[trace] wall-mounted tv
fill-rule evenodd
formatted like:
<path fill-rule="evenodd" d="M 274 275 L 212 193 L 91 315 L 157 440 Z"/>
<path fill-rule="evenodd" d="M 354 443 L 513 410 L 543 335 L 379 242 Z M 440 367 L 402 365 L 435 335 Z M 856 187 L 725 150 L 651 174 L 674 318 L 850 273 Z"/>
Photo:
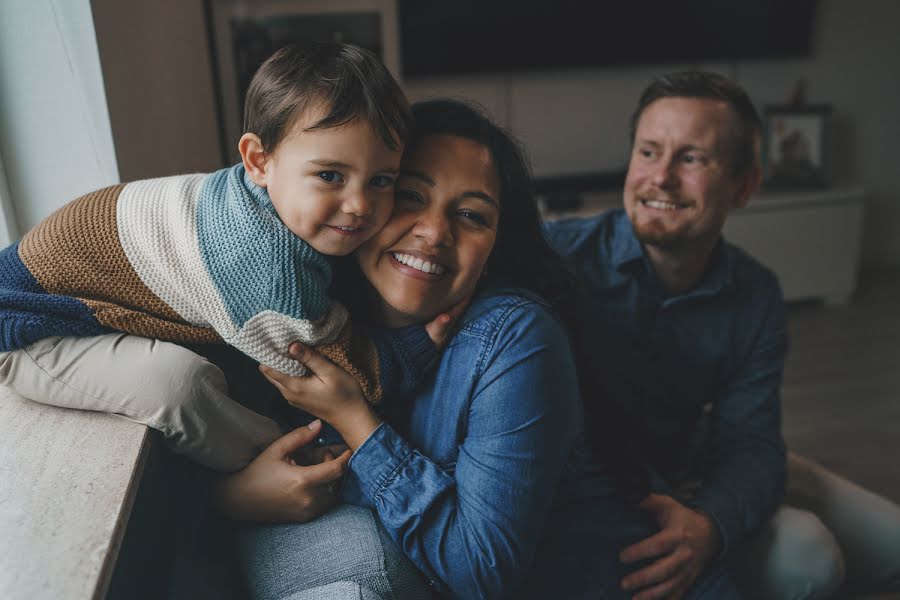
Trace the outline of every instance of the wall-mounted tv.
<path fill-rule="evenodd" d="M 638 0 L 618 2 L 588 0 L 398 0 L 403 71 L 405 77 L 473 74 L 621 65 L 708 62 L 807 56 L 811 53 L 816 0 Z"/>

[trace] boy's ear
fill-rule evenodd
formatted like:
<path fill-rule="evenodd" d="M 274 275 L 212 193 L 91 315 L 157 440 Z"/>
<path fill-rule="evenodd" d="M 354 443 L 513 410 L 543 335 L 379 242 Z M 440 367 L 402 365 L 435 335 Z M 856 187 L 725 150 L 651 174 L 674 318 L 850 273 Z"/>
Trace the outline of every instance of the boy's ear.
<path fill-rule="evenodd" d="M 241 156 L 243 165 L 250 179 L 257 185 L 264 188 L 267 186 L 267 176 L 266 165 L 268 160 L 268 156 L 264 150 L 260 139 L 255 133 L 244 133 L 240 139 L 238 145 L 238 149 Z"/>

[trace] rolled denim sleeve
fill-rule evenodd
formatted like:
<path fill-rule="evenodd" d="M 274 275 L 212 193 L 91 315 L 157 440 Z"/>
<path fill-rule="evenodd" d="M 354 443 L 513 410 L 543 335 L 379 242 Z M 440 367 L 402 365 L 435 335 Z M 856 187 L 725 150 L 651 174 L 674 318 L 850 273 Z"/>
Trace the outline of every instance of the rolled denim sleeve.
<path fill-rule="evenodd" d="M 506 311 L 493 329 L 469 335 L 466 343 L 480 348 L 469 363 L 457 367 L 470 373 L 466 381 L 448 381 L 444 370 L 439 371 L 435 389 L 440 402 L 463 402 L 463 422 L 443 424 L 458 431 L 458 455 L 455 465 L 440 465 L 413 447 L 389 425 L 382 425 L 359 447 L 350 462 L 349 485 L 356 486 L 364 501 L 377 511 L 385 527 L 417 567 L 422 570 L 442 593 L 455 598 L 498 598 L 512 592 L 530 567 L 563 467 L 581 427 L 577 383 L 567 337 L 556 319 L 543 308 L 529 303 Z M 450 352 L 444 359 L 460 361 L 461 354 Z"/>
<path fill-rule="evenodd" d="M 777 282 L 772 281 L 763 297 L 755 304 L 758 314 L 741 321 L 744 331 L 736 338 L 746 340 L 746 347 L 738 350 L 734 376 L 713 407 L 709 465 L 703 484 L 689 504 L 709 515 L 717 525 L 721 539 L 721 553 L 722 557 L 748 534 L 760 526 L 773 515 L 785 492 L 786 464 L 785 447 L 781 433 L 780 388 L 788 344 L 788 336 L 783 304 Z"/>

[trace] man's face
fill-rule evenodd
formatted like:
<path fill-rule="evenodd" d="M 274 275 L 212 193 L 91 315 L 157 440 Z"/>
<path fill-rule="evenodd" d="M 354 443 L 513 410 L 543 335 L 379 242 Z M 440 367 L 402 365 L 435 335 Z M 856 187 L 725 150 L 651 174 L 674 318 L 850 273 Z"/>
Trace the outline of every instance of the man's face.
<path fill-rule="evenodd" d="M 736 117 L 726 102 L 710 99 L 673 97 L 658 99 L 646 107 L 638 122 L 624 192 L 624 206 L 639 240 L 644 244 L 664 250 L 687 251 L 712 247 L 719 236 L 730 208 L 745 205 L 754 188 L 752 175 L 734 177 L 731 168 L 734 152 L 731 131 Z"/>

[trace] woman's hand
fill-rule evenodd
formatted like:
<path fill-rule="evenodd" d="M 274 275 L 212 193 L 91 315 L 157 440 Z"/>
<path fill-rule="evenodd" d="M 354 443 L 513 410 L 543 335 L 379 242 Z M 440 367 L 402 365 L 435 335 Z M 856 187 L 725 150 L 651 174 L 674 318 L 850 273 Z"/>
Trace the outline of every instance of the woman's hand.
<path fill-rule="evenodd" d="M 378 426 L 381 422 L 365 398 L 356 379 L 345 370 L 330 361 L 315 350 L 295 341 L 289 348 L 290 356 L 305 366 L 311 373 L 306 377 L 296 377 L 287 375 L 264 365 L 260 365 L 260 371 L 278 390 L 291 405 L 330 423 L 341 435 L 351 450 L 355 451 Z"/>
<path fill-rule="evenodd" d="M 321 463 L 304 466 L 298 465 L 292 456 L 317 437 L 321 429 L 321 422 L 316 420 L 285 435 L 274 442 L 241 471 L 221 478 L 213 489 L 213 502 L 219 512 L 233 519 L 264 522 L 306 522 L 322 514 L 337 504 L 339 482 L 345 471 L 351 454 L 348 450 L 336 458 L 328 453 L 323 454 Z"/>

